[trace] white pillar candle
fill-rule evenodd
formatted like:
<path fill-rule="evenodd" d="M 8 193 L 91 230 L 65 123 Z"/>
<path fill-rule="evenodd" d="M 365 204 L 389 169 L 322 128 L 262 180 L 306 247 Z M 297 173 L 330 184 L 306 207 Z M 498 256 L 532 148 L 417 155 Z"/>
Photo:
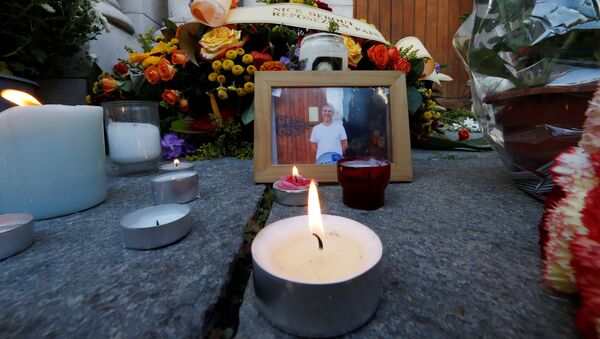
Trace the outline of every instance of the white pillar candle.
<path fill-rule="evenodd" d="M 97 205 L 107 197 L 107 180 L 105 172 L 105 155 L 103 129 L 103 112 L 101 107 L 86 106 L 44 105 L 15 107 L 0 112 L 0 213 L 30 213 L 37 219 L 47 218 L 71 213 Z"/>
<path fill-rule="evenodd" d="M 113 161 L 117 163 L 136 163 L 158 159 L 161 153 L 160 136 L 160 132 L 158 127 L 152 124 L 146 123 L 122 122 L 117 122 L 109 121 L 107 128 L 107 134 L 110 156 Z"/>

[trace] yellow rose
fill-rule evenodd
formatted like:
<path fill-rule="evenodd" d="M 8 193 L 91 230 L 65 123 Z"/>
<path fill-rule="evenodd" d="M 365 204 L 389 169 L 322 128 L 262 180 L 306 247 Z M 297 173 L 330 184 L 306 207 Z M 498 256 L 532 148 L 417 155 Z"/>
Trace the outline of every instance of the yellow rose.
<path fill-rule="evenodd" d="M 344 42 L 348 50 L 348 64 L 354 67 L 359 63 L 363 56 L 362 55 L 362 49 L 359 43 L 355 42 L 352 38 L 345 36 L 344 37 Z"/>
<path fill-rule="evenodd" d="M 225 26 L 214 28 L 204 34 L 199 43 L 201 47 L 201 54 L 204 59 L 211 60 L 221 56 L 225 54 L 227 50 L 234 49 L 242 46 L 245 41 L 241 39 L 241 30 L 230 29 Z"/>

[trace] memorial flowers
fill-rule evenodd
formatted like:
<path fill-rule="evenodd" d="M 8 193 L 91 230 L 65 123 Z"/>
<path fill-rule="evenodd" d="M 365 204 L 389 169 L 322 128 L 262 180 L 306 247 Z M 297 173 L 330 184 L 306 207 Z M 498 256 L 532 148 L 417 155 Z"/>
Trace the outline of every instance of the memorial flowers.
<path fill-rule="evenodd" d="M 166 20 L 160 37 L 153 39 L 150 32 L 140 37 L 141 45 L 145 47 L 140 51 L 129 50 L 129 59 L 115 62 L 112 74 L 100 73 L 92 87 L 88 102 L 97 103 L 108 100 L 146 99 L 161 101 L 162 130 L 186 133 L 210 132 L 218 128 L 211 116 L 226 123 L 241 123 L 242 129 L 252 128 L 253 114 L 252 106 L 254 87 L 254 76 L 256 71 L 287 71 L 299 68 L 298 52 L 304 37 L 315 32 L 304 28 L 262 23 L 228 25 L 209 27 L 199 22 L 189 23 L 178 26 Z M 436 122 L 443 115 L 443 110 L 436 110 L 437 104 L 431 93 L 420 79 L 424 68 L 424 58 L 419 58 L 411 48 L 400 49 L 391 45 L 344 35 L 344 42 L 348 50 L 349 68 L 360 70 L 397 70 L 405 73 L 408 85 L 419 97 L 409 95 L 411 114 L 411 131 L 424 141 L 432 132 L 441 130 Z M 327 9 L 326 4 L 320 1 L 302 0 L 303 4 Z M 192 12 L 201 10 L 192 2 L 191 7 Z M 268 3 L 277 3 L 289 1 L 268 1 Z"/>
<path fill-rule="evenodd" d="M 584 127 L 584 137 L 580 140 L 579 147 L 573 147 L 556 158 L 555 165 L 552 169 L 553 180 L 557 187 L 557 198 L 547 202 L 546 209 L 541 225 L 541 241 L 544 265 L 543 276 L 545 284 L 554 290 L 565 293 L 579 293 L 581 301 L 577 315 L 576 324 L 586 338 L 597 338 L 600 334 L 600 146 L 600 136 L 598 132 L 600 125 L 600 89 L 595 95 L 586 114 L 586 121 Z"/>

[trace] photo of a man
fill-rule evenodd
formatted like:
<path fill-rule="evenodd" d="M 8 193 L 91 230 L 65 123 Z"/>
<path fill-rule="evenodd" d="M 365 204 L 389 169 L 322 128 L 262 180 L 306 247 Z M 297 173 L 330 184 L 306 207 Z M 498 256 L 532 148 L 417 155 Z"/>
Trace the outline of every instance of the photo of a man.
<path fill-rule="evenodd" d="M 334 121 L 334 117 L 337 113 L 331 104 L 327 103 L 320 107 L 321 123 L 313 127 L 310 138 L 311 147 L 316 154 L 315 164 L 335 164 L 337 160 L 341 159 L 348 146 L 348 140 L 345 130 L 341 121 Z"/>

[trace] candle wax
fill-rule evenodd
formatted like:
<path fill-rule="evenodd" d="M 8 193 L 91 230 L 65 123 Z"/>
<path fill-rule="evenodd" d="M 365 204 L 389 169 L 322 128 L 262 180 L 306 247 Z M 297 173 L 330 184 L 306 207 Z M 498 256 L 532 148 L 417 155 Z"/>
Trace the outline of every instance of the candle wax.
<path fill-rule="evenodd" d="M 184 171 L 180 172 L 170 173 L 159 175 L 152 179 L 152 181 L 163 182 L 177 180 L 188 178 L 193 176 L 197 173 L 195 172 L 187 171 Z"/>
<path fill-rule="evenodd" d="M 281 241 L 273 247 L 272 256 L 278 275 L 301 281 L 309 281 L 313 283 L 320 283 L 343 280 L 354 275 L 367 264 L 365 257 L 364 249 L 357 240 L 345 234 L 341 234 L 336 231 L 328 231 L 322 236 L 323 244 L 323 250 L 318 249 L 318 239 L 306 231 L 293 234 Z"/>
<path fill-rule="evenodd" d="M 147 123 L 113 122 L 111 121 L 107 127 L 107 134 L 110 156 L 112 160 L 118 163 L 134 163 L 156 159 L 161 155 L 160 133 L 159 128 L 152 124 Z"/>

